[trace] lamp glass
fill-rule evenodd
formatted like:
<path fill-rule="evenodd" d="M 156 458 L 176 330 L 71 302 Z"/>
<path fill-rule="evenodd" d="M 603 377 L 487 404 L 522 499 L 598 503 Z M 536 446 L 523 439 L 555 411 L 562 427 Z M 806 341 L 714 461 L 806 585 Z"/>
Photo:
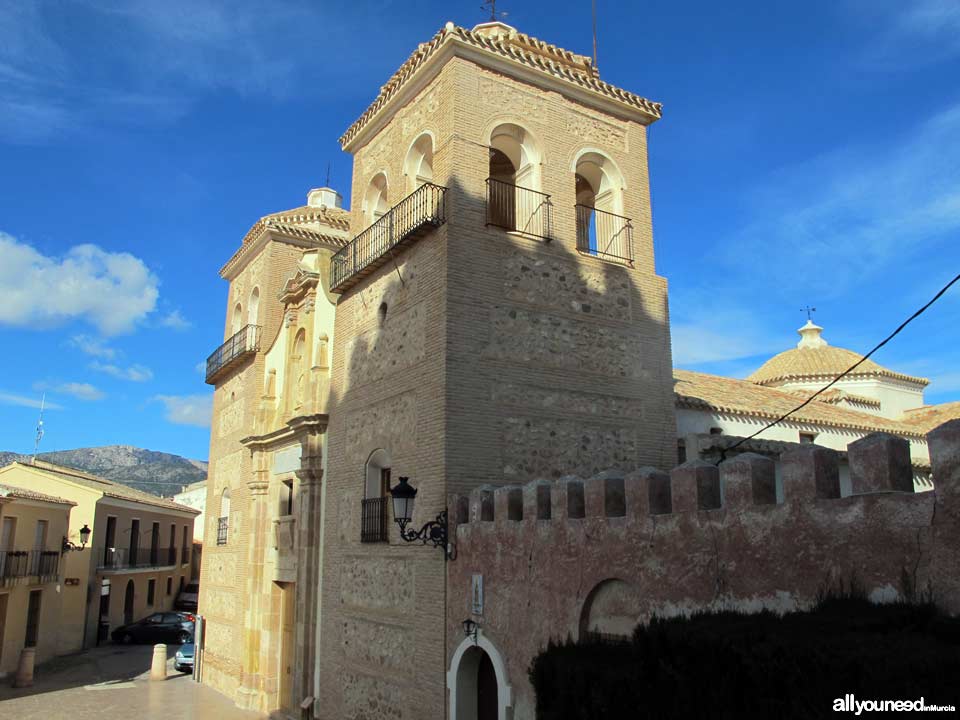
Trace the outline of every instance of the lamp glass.
<path fill-rule="evenodd" d="M 90 538 L 91 532 L 90 528 L 86 524 L 80 529 L 79 533 L 81 544 L 86 545 Z"/>
<path fill-rule="evenodd" d="M 418 490 L 408 485 L 408 477 L 400 477 L 397 485 L 390 489 L 392 499 L 395 522 L 408 522 L 412 519 L 416 494 Z"/>

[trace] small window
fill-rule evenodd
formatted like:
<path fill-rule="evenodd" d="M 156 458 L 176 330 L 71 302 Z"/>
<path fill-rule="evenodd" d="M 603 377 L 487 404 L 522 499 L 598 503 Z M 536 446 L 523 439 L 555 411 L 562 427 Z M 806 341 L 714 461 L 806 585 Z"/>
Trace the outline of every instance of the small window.
<path fill-rule="evenodd" d="M 799 432 L 799 440 L 801 444 L 812 444 L 816 442 L 817 433 L 807 432 Z"/>
<path fill-rule="evenodd" d="M 288 479 L 281 482 L 281 514 L 287 516 L 293 515 L 294 503 L 294 498 L 293 479 Z"/>
<path fill-rule="evenodd" d="M 148 582 L 147 599 L 147 606 L 153 606 L 155 602 L 155 594 L 156 580 L 151 578 Z"/>
<path fill-rule="evenodd" d="M 711 435 L 721 435 L 724 433 L 723 432 L 722 428 L 716 427 L 711 427 L 709 431 L 710 436 Z"/>
<path fill-rule="evenodd" d="M 167 596 L 173 595 L 172 594 L 172 577 L 168 577 L 166 583 L 166 592 Z"/>
<path fill-rule="evenodd" d="M 683 464 L 686 460 L 686 447 L 684 439 L 679 439 L 677 443 L 677 458 L 678 464 Z"/>

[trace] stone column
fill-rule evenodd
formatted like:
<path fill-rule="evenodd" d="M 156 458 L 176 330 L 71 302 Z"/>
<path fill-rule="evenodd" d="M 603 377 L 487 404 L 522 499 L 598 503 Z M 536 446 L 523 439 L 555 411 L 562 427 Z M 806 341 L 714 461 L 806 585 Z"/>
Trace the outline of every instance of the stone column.
<path fill-rule="evenodd" d="M 316 643 L 319 606 L 319 576 L 321 568 L 321 495 L 323 448 L 325 426 L 313 425 L 305 428 L 301 437 L 301 468 L 296 474 L 299 481 L 299 498 L 296 520 L 297 546 L 296 627 L 296 649 L 297 669 L 293 679 L 294 701 L 299 704 L 314 694 L 314 672 L 318 658 Z"/>
<path fill-rule="evenodd" d="M 247 695 L 247 708 L 258 709 L 265 707 L 267 700 L 264 694 L 266 690 L 260 661 L 262 636 L 261 619 L 263 610 L 262 597 L 264 590 L 264 555 L 269 539 L 269 509 L 267 505 L 269 482 L 269 453 L 255 449 L 252 453 L 252 475 L 247 484 L 249 499 L 247 518 L 250 529 L 246 551 L 248 573 L 244 606 L 243 627 L 238 629 L 242 634 L 241 683 L 240 693 Z"/>

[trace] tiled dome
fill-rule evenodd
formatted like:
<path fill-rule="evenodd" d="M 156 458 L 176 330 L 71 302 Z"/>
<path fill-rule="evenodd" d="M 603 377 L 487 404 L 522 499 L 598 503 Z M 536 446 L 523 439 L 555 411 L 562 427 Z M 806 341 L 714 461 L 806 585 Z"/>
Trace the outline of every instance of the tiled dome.
<path fill-rule="evenodd" d="M 848 349 L 830 346 L 821 336 L 823 329 L 808 320 L 807 324 L 798 330 L 801 339 L 796 348 L 779 353 L 765 363 L 747 378 L 751 382 L 763 385 L 770 385 L 789 380 L 821 378 L 832 379 L 839 375 L 864 357 Z M 874 375 L 885 376 L 925 386 L 929 384 L 928 380 L 894 372 L 868 359 L 858 366 L 852 375 L 858 377 Z"/>

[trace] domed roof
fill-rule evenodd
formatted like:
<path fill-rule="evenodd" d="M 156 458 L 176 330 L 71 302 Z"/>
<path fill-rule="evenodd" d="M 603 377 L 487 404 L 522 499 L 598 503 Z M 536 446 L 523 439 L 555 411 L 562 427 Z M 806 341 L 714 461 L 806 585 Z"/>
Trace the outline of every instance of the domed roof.
<path fill-rule="evenodd" d="M 772 385 L 783 381 L 803 379 L 833 379 L 861 360 L 863 356 L 855 352 L 843 348 L 830 346 L 821 335 L 823 329 L 809 321 L 797 332 L 802 336 L 796 348 L 779 353 L 766 362 L 746 379 L 759 385 Z M 884 376 L 925 386 L 929 384 L 928 380 L 895 372 L 883 367 L 871 360 L 867 359 L 859 365 L 849 377 Z"/>

